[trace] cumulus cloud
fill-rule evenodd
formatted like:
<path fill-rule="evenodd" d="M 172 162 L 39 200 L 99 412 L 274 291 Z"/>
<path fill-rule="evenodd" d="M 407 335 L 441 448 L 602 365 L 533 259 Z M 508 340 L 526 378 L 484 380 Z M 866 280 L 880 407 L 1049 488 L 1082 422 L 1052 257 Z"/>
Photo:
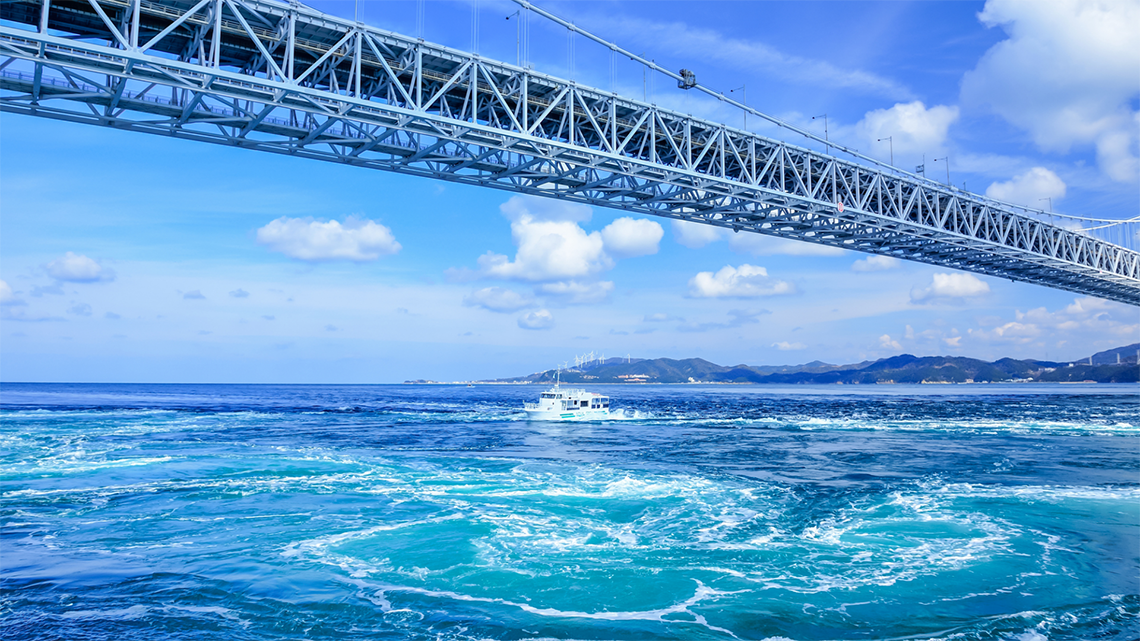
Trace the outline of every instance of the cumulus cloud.
<path fill-rule="evenodd" d="M 533 298 L 505 288 L 497 287 L 488 287 L 476 291 L 464 297 L 463 302 L 464 306 L 479 307 L 493 312 L 506 313 L 514 312 L 534 305 Z"/>
<path fill-rule="evenodd" d="M 903 262 L 890 256 L 878 255 L 873 255 L 866 258 L 857 260 L 851 265 L 851 270 L 857 272 L 869 272 L 882 271 L 899 268 Z"/>
<path fill-rule="evenodd" d="M 1066 190 L 1066 185 L 1054 172 L 1042 167 L 1034 167 L 1028 171 L 1018 175 L 1009 181 L 992 183 L 986 190 L 986 196 L 997 199 L 1034 208 L 1045 208 L 1043 200 L 1050 198 L 1055 201 L 1065 196 Z"/>
<path fill-rule="evenodd" d="M 49 276 L 59 281 L 82 283 L 88 283 L 102 281 L 109 281 L 114 279 L 114 272 L 102 266 L 96 261 L 84 255 L 67 252 L 64 256 L 48 263 L 45 269 Z"/>
<path fill-rule="evenodd" d="M 349 216 L 343 224 L 336 220 L 324 222 L 308 218 L 294 218 L 282 217 L 273 221 L 257 230 L 257 242 L 271 249 L 296 259 L 311 262 L 346 260 L 357 262 L 373 261 L 383 256 L 395 254 L 402 248 L 388 228 L 374 221 Z"/>
<path fill-rule="evenodd" d="M 931 284 L 924 288 L 914 288 L 911 292 L 911 301 L 915 303 L 924 303 L 976 297 L 989 293 L 990 289 L 987 283 L 970 274 L 964 273 L 937 273 L 933 275 Z"/>
<path fill-rule="evenodd" d="M 771 345 L 780 351 L 794 351 L 806 349 L 806 345 L 799 342 L 780 341 Z"/>
<path fill-rule="evenodd" d="M 250 293 L 240 288 L 229 292 L 229 296 L 237 298 L 245 298 L 249 297 Z"/>
<path fill-rule="evenodd" d="M 889 334 L 885 334 L 879 337 L 879 344 L 880 348 L 898 351 L 902 349 L 901 345 L 898 341 L 893 339 Z"/>
<path fill-rule="evenodd" d="M 899 103 L 888 109 L 880 109 L 867 112 L 862 120 L 855 126 L 856 134 L 870 148 L 888 151 L 887 142 L 877 142 L 881 139 L 891 137 L 890 145 L 896 158 L 924 153 L 934 153 L 941 149 L 946 140 L 949 128 L 959 117 L 959 107 L 937 106 L 927 108 L 922 101 Z M 884 158 L 889 154 L 880 153 Z"/>
<path fill-rule="evenodd" d="M 206 297 L 198 290 L 194 290 L 183 293 L 183 299 L 192 300 L 204 300 Z"/>
<path fill-rule="evenodd" d="M 449 278 L 460 281 L 478 278 L 494 278 L 535 283 L 535 293 L 559 299 L 561 303 L 574 304 L 596 303 L 605 300 L 613 289 L 613 282 L 599 281 L 600 274 L 614 267 L 616 260 L 656 253 L 664 233 L 660 224 L 649 220 L 621 217 L 599 231 L 588 232 L 579 224 L 590 221 L 592 209 L 585 205 L 527 196 L 514 196 L 500 206 L 501 213 L 511 221 L 512 238 L 517 248 L 514 258 L 488 251 L 477 259 L 478 270 L 449 270 Z"/>
<path fill-rule="evenodd" d="M 541 309 L 536 311 L 525 314 L 518 319 L 518 326 L 523 329 L 540 330 L 549 329 L 553 327 L 554 323 L 553 315 L 546 309 Z"/>
<path fill-rule="evenodd" d="M 743 264 L 738 269 L 727 265 L 717 272 L 700 272 L 689 281 L 689 296 L 697 298 L 746 298 L 795 293 L 795 286 L 789 282 L 770 278 L 765 267 Z"/>
<path fill-rule="evenodd" d="M 1044 3 L 1009 0 L 989 0 L 978 17 L 988 28 L 1001 27 L 1009 37 L 988 50 L 974 70 L 963 76 L 961 97 L 967 103 L 988 107 L 1007 121 L 1029 133 L 1040 149 L 1066 154 L 1075 145 L 1095 145 L 1099 166 L 1109 176 L 1116 181 L 1137 181 L 1140 167 L 1135 151 L 1140 129 L 1140 113 L 1133 108 L 1138 95 L 1137 70 L 1140 66 L 1140 3 L 1133 1 L 1095 0 L 1056 0 Z"/>
<path fill-rule="evenodd" d="M 488 252 L 477 259 L 482 274 L 492 277 L 537 282 L 589 277 L 613 266 L 612 259 L 604 252 L 604 240 L 599 232 L 588 233 L 577 224 L 588 220 L 591 215 L 590 208 L 582 205 L 514 196 L 499 208 L 511 221 L 512 236 L 518 249 L 514 261 L 504 255 Z"/>
<path fill-rule="evenodd" d="M 723 228 L 711 225 L 679 220 L 673 220 L 671 224 L 675 241 L 684 246 L 696 249 L 725 238 L 730 232 Z"/>
<path fill-rule="evenodd" d="M 609 281 L 588 282 L 566 281 L 541 284 L 535 288 L 538 293 L 559 299 L 565 304 L 589 304 L 598 303 L 606 300 L 614 288 L 614 283 Z"/>
<path fill-rule="evenodd" d="M 664 231 L 659 223 L 643 219 L 635 219 L 631 217 L 621 217 L 602 229 L 601 235 L 606 253 L 612 257 L 618 259 L 649 255 L 657 253 Z"/>
<path fill-rule="evenodd" d="M 512 197 L 500 206 L 500 210 L 503 215 L 513 222 L 526 219 L 540 221 L 581 223 L 588 222 L 592 219 L 592 208 L 583 204 L 553 199 L 517 195 Z"/>

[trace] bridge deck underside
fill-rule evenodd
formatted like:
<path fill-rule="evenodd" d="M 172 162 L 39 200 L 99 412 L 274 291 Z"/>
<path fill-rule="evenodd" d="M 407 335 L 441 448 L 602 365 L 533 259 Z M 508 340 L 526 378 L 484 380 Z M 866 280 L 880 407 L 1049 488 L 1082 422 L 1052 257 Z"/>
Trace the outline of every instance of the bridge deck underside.
<path fill-rule="evenodd" d="M 962 191 L 854 163 L 511 66 L 325 16 L 306 8 L 267 1 L 215 0 L 14 0 L 0 5 L 0 110 L 254 149 L 487 186 L 845 248 L 1034 283 L 1140 305 L 1140 253 L 1059 227 Z"/>

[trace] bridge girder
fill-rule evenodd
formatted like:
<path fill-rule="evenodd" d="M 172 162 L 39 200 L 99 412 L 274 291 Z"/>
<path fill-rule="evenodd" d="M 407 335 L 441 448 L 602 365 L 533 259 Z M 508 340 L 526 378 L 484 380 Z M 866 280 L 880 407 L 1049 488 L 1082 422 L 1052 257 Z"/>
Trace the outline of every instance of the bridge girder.
<path fill-rule="evenodd" d="M 1140 305 L 1140 253 L 1047 222 L 976 195 L 881 168 L 868 167 L 521 68 L 324 15 L 302 6 L 261 0 L 14 0 L 0 6 L 0 69 L 0 110 L 475 184 L 884 255 L 1032 283 Z"/>

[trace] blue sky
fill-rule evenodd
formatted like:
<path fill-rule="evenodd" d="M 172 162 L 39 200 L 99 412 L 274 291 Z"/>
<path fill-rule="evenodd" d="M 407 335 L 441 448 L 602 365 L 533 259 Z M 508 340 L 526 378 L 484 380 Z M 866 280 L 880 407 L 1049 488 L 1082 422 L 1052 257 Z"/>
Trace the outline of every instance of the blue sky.
<path fill-rule="evenodd" d="M 722 364 L 847 363 L 902 353 L 1069 360 L 1140 340 L 1138 309 L 1036 286 L 741 234 L 733 235 L 608 210 L 515 196 L 510 193 L 184 141 L 4 114 L 0 128 L 0 379 L 5 381 L 396 382 L 411 379 L 462 380 L 517 375 L 551 367 L 586 352 L 645 357 L 701 357 Z M 829 138 L 886 160 L 891 150 L 875 139 L 893 135 L 895 164 L 910 169 L 925 156 L 930 176 L 943 180 L 947 156 L 953 184 L 1015 201 L 1078 215 L 1124 219 L 1139 214 L 1140 2 L 554 2 L 539 5 L 672 69 L 692 68 L 701 83 L 724 91 L 745 85 L 750 106 L 821 134 L 826 113 Z M 566 31 L 534 19 L 529 56 L 542 71 L 742 126 L 744 115 L 619 59 L 612 77 L 609 51 L 576 37 L 572 75 Z M 479 50 L 485 56 L 515 60 L 514 4 L 479 0 Z M 426 2 L 425 38 L 467 50 L 472 46 L 471 2 Z M 360 2 L 360 18 L 375 27 L 416 34 L 416 2 Z M 314 7 L 348 18 L 358 9 L 352 2 L 311 2 Z M 808 143 L 750 117 L 749 129 L 802 144 Z"/>

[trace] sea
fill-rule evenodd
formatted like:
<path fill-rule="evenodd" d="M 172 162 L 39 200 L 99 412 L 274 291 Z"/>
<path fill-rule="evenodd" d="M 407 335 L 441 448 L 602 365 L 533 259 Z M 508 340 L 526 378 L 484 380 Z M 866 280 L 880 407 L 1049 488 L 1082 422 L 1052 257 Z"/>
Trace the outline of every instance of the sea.
<path fill-rule="evenodd" d="M 1134 640 L 1140 638 L 1140 386 L 1019 384 L 916 386 L 627 385 L 588 388 L 611 396 L 616 415 L 600 422 L 531 422 L 520 409 L 543 389 L 524 385 L 269 385 L 3 384 L 0 392 L 0 635 L 4 640 L 285 639 L 613 639 L 756 640 L 883 639 Z"/>

